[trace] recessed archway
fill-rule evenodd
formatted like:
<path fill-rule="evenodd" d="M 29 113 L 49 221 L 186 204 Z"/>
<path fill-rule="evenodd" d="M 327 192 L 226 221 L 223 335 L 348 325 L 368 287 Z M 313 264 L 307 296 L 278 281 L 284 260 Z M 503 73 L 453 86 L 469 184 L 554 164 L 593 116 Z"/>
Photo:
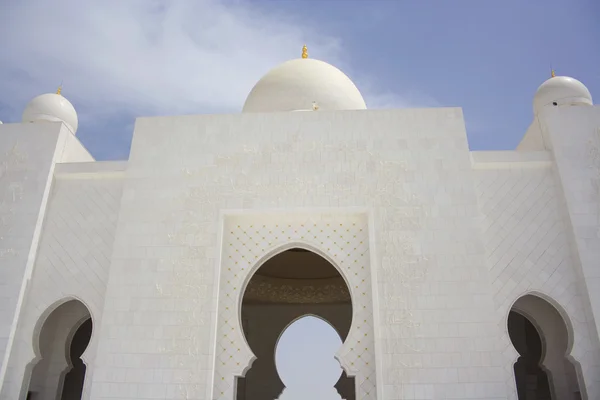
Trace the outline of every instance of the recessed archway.
<path fill-rule="evenodd" d="M 89 310 L 83 303 L 77 300 L 70 300 L 61 304 L 50 312 L 42 316 L 34 331 L 33 344 L 36 356 L 27 367 L 21 397 L 33 400 L 49 399 L 54 400 L 78 400 L 82 397 L 85 375 L 85 365 L 81 358 L 89 343 L 92 334 L 93 324 Z"/>
<path fill-rule="evenodd" d="M 509 337 L 519 356 L 514 365 L 515 380 L 519 399 L 555 400 L 560 399 L 580 399 L 586 397 L 579 388 L 584 386 L 579 383 L 582 378 L 579 369 L 579 363 L 570 356 L 570 352 L 572 345 L 572 329 L 569 321 L 564 319 L 565 313 L 560 311 L 548 301 L 538 296 L 530 294 L 518 299 L 511 309 L 507 321 Z"/>
<path fill-rule="evenodd" d="M 281 353 L 278 343 L 286 332 L 304 329 L 305 338 L 309 337 L 314 340 L 337 337 L 339 348 L 348 335 L 352 322 L 352 303 L 349 289 L 344 279 L 336 268 L 327 260 L 314 252 L 300 248 L 294 248 L 277 254 L 262 264 L 249 281 L 243 296 L 241 311 L 242 328 L 247 342 L 257 358 L 243 378 L 237 378 L 237 400 L 250 400 L 256 398 L 277 399 L 283 393 L 282 400 L 286 398 L 284 389 L 286 386 L 277 368 L 277 349 Z M 331 393 L 349 400 L 353 400 L 355 396 L 354 379 L 348 377 L 332 354 L 327 371 L 337 375 L 331 387 Z M 296 371 L 300 376 L 291 377 L 291 382 L 296 378 L 303 378 L 304 389 L 322 390 L 322 386 L 306 369 Z M 301 347 L 293 348 L 293 343 L 288 343 L 285 339 L 281 344 L 285 347 L 282 353 L 295 354 L 301 358 Z M 326 337 L 320 336 L 325 332 Z"/>

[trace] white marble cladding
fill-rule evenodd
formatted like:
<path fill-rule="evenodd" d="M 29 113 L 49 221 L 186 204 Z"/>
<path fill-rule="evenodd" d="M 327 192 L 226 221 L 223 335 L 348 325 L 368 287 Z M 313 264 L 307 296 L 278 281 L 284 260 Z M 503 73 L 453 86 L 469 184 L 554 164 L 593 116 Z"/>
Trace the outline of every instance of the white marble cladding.
<path fill-rule="evenodd" d="M 28 124 L 2 124 L 0 128 L 0 192 L 2 197 L 0 201 L 0 381 L 0 388 L 7 370 L 7 362 L 15 333 L 15 313 L 19 313 L 25 291 L 23 284 L 30 273 L 40 232 L 52 175 L 52 171 L 57 154 L 57 144 L 63 128 L 61 124 L 49 124 L 41 126 Z"/>
<path fill-rule="evenodd" d="M 561 189 L 551 165 L 538 167 L 513 165 L 509 168 L 483 169 L 476 172 L 476 184 L 482 215 L 481 225 L 486 246 L 495 306 L 500 315 L 499 328 L 507 334 L 507 316 L 514 303 L 528 292 L 547 300 L 560 311 L 569 329 L 571 345 L 568 354 L 581 364 L 589 399 L 600 398 L 599 374 L 600 360 L 598 337 L 595 331 L 586 289 L 580 272 L 577 257 L 573 257 L 568 225 L 566 221 L 566 210 L 561 199 Z M 507 385 L 513 384 L 512 365 L 518 356 L 509 339 L 505 338 L 504 364 L 507 374 Z M 510 396 L 516 400 L 516 392 Z"/>
<path fill-rule="evenodd" d="M 40 356 L 36 341 L 45 318 L 59 305 L 71 299 L 80 300 L 87 308 L 92 317 L 95 331 L 100 325 L 112 248 L 121 196 L 122 181 L 109 176 L 103 180 L 100 174 L 94 179 L 78 179 L 76 163 L 68 168 L 73 174 L 62 174 L 54 182 L 48 205 L 37 256 L 20 319 L 7 373 L 0 398 L 5 399 L 16 399 L 23 384 L 25 368 L 31 361 Z M 91 383 L 96 344 L 98 337 L 95 333 L 82 358 L 87 364 L 86 381 Z M 91 385 L 87 384 L 85 388 L 87 394 Z"/>
<path fill-rule="evenodd" d="M 216 315 L 215 271 L 219 271 L 221 211 L 229 209 L 296 212 L 306 210 L 360 207 L 371 210 L 370 248 L 378 295 L 374 297 L 376 343 L 377 361 L 383 367 L 377 377 L 381 399 L 421 398 L 504 399 L 515 383 L 508 381 L 499 329 L 479 226 L 477 201 L 461 109 L 434 109 L 219 115 L 137 119 L 126 179 L 110 274 L 91 398 L 95 400 L 111 398 L 132 399 L 153 395 L 168 399 L 187 398 L 208 399 L 212 390 L 214 345 L 211 321 Z"/>
<path fill-rule="evenodd" d="M 346 280 L 351 294 L 353 305 L 353 316 L 351 329 L 343 346 L 337 353 L 337 358 L 349 376 L 355 376 L 357 399 L 377 399 L 376 385 L 373 310 L 369 242 L 368 219 L 366 214 L 348 214 L 338 213 L 267 214 L 250 216 L 235 215 L 225 217 L 223 232 L 223 244 L 218 293 L 214 386 L 212 398 L 219 400 L 235 400 L 235 377 L 244 375 L 254 359 L 254 355 L 248 345 L 240 324 L 241 306 L 244 290 L 252 276 L 264 262 L 278 253 L 294 247 L 299 247 L 311 250 L 329 260 Z"/>
<path fill-rule="evenodd" d="M 571 228 L 573 242 L 581 265 L 581 269 L 589 295 L 596 326 L 596 331 L 600 331 L 600 106 L 592 107 L 572 107 L 547 110 L 544 115 L 544 131 L 552 141 L 557 175 L 560 179 L 569 223 Z"/>

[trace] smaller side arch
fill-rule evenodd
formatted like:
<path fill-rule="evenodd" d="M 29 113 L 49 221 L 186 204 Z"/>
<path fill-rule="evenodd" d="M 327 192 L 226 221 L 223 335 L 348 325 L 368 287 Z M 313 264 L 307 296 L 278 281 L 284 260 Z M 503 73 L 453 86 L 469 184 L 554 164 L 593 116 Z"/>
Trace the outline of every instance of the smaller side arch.
<path fill-rule="evenodd" d="M 41 312 L 33 327 L 31 339 L 31 346 L 34 355 L 32 360 L 27 364 L 20 392 L 20 398 L 24 400 L 29 392 L 38 393 L 41 398 L 61 398 L 65 376 L 72 366 L 69 357 L 70 344 L 76 331 L 88 320 L 93 320 L 89 307 L 81 299 L 69 296 L 58 300 Z M 89 348 L 89 342 L 85 345 Z"/>
<path fill-rule="evenodd" d="M 553 398 L 572 398 L 576 395 L 584 395 L 585 387 L 580 365 L 572 354 L 574 343 L 574 331 L 572 323 L 565 309 L 556 301 L 549 296 L 540 292 L 529 291 L 516 299 L 508 311 L 507 322 L 511 313 L 515 313 L 522 316 L 525 325 L 530 324 L 538 334 L 529 334 L 534 339 L 525 339 L 524 332 L 518 335 L 514 332 L 508 332 L 513 346 L 517 346 L 513 340 L 521 340 L 520 346 L 533 346 L 538 340 L 540 348 L 539 355 L 535 356 L 539 368 L 546 373 L 550 392 L 553 393 Z M 531 357 L 522 353 L 518 360 L 522 364 L 526 359 L 530 366 L 536 361 L 527 357 Z M 515 368 L 515 379 L 519 390 L 519 381 L 524 381 L 523 375 L 519 378 Z M 525 374 L 524 369 L 519 374 Z M 533 353 L 538 354 L 538 350 Z"/>

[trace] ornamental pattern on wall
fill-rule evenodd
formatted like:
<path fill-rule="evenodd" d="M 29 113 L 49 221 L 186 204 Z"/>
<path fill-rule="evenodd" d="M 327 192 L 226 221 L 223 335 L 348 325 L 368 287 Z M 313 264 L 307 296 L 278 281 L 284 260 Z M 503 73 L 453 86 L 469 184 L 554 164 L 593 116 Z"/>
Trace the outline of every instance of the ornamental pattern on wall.
<path fill-rule="evenodd" d="M 253 276 L 244 293 L 244 301 L 272 303 L 305 304 L 315 304 L 344 302 L 351 301 L 349 290 L 344 280 L 340 278 L 321 279 L 317 279 L 306 284 L 306 280 L 283 279 L 267 277 L 256 275 Z"/>
<path fill-rule="evenodd" d="M 348 283 L 352 299 L 353 319 L 349 335 L 336 356 L 349 376 L 355 376 L 357 400 L 376 399 L 376 385 L 371 274 L 368 240 L 368 220 L 366 214 L 331 214 L 273 214 L 257 216 L 231 215 L 225 216 L 220 270 L 215 358 L 215 369 L 212 399 L 221 400 L 235 400 L 235 377 L 243 376 L 253 361 L 254 356 L 244 337 L 240 323 L 241 301 L 245 287 L 253 274 L 268 259 L 280 252 L 296 247 L 302 247 L 316 252 L 333 262 Z"/>

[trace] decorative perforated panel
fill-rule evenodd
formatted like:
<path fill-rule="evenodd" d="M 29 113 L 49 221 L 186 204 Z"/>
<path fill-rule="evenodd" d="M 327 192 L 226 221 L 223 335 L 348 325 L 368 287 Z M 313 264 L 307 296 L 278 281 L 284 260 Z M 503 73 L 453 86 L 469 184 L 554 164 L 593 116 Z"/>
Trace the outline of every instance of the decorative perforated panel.
<path fill-rule="evenodd" d="M 212 398 L 216 400 L 235 400 L 236 377 L 243 376 L 252 364 L 254 356 L 244 337 L 240 321 L 241 301 L 244 290 L 253 274 L 264 262 L 276 254 L 291 248 L 300 247 L 313 251 L 327 259 L 337 268 L 348 284 L 352 298 L 353 320 L 349 335 L 336 357 L 349 376 L 355 376 L 357 399 L 376 399 L 375 361 L 371 275 L 368 239 L 368 223 L 366 214 L 270 214 L 259 216 L 227 216 L 224 223 L 223 244 L 219 287 L 214 385 Z"/>

